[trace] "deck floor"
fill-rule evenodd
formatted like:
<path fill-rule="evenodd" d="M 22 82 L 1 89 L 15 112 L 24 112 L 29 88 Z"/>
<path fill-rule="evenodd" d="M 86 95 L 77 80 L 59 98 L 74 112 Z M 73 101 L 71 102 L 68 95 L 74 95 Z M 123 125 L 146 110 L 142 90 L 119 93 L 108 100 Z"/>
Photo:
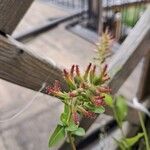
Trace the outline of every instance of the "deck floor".
<path fill-rule="evenodd" d="M 7 81 L 0 80 L 0 145 L 0 150 L 48 150 L 47 146 L 49 134 L 51 134 L 58 121 L 62 106 L 57 99 L 41 94 L 37 97 L 33 104 L 29 107 L 27 111 L 23 112 L 20 116 L 12 120 L 8 121 L 6 119 L 10 117 L 21 109 L 32 99 L 36 92 L 7 82 Z M 57 63 L 58 66 L 69 68 L 73 64 L 79 64 L 82 69 L 90 62 L 92 62 L 92 59 L 95 55 L 94 49 L 95 45 L 70 32 L 71 31 L 66 30 L 65 25 L 68 23 L 64 23 L 56 28 L 40 35 L 29 41 L 25 44 L 28 48 L 37 52 L 37 54 L 52 60 Z M 35 1 L 19 25 L 13 34 L 15 36 L 20 33 L 33 28 L 36 26 L 43 24 L 50 19 L 61 17 L 69 14 L 70 12 L 64 10 L 54 6 L 47 3 L 43 3 L 40 1 Z M 134 81 L 138 81 L 141 68 L 141 62 L 140 64 L 121 89 L 120 93 L 130 99 L 134 96 L 138 82 L 134 83 Z M 94 128 L 99 125 L 100 122 L 106 122 L 103 116 L 97 120 L 93 127 Z M 107 116 L 106 119 L 110 119 Z"/>

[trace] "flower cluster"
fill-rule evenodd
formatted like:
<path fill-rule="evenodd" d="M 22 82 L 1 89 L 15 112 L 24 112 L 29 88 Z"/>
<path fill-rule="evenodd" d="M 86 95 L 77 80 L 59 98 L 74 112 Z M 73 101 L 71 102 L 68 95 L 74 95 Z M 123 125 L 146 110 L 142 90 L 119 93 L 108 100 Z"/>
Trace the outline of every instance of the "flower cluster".
<path fill-rule="evenodd" d="M 65 92 L 61 91 L 60 85 L 59 81 L 55 81 L 54 86 L 52 87 L 48 87 L 46 88 L 46 92 L 51 95 L 57 97 L 68 107 L 71 112 L 71 121 L 72 119 L 77 126 L 79 123 L 79 116 L 82 115 L 88 118 L 94 118 L 96 113 L 101 113 L 104 111 L 104 107 L 106 104 L 106 96 L 110 94 L 111 90 L 107 85 L 106 87 L 106 82 L 110 79 L 108 74 L 107 71 L 107 65 L 104 66 L 98 75 L 96 75 L 96 66 L 90 63 L 84 73 L 82 75 L 81 73 L 78 65 L 73 65 L 70 70 L 71 71 L 67 71 L 65 68 L 63 71 L 63 75 L 66 82 L 69 88 L 69 92 Z"/>
<path fill-rule="evenodd" d="M 107 29 L 104 33 L 103 32 L 100 40 L 100 41 L 97 45 L 96 51 L 98 54 L 96 58 L 94 58 L 100 62 L 100 64 L 104 62 L 106 57 L 108 57 L 110 54 L 111 50 L 111 46 L 113 42 L 114 41 L 112 36 L 111 35 L 108 31 Z"/>

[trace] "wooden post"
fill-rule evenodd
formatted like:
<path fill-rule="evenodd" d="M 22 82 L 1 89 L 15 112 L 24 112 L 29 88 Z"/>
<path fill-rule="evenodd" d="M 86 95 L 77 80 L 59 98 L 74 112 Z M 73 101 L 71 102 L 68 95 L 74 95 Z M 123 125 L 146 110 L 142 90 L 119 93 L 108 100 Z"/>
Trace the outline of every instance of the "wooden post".
<path fill-rule="evenodd" d="M 101 34 L 102 28 L 102 1 L 100 0 L 88 0 L 88 14 L 89 24 L 88 22 L 89 27 L 96 31 L 98 34 Z"/>
<path fill-rule="evenodd" d="M 114 28 L 115 32 L 115 39 L 118 41 L 120 39 L 121 35 L 121 29 L 122 25 L 121 18 L 121 13 L 119 12 L 115 14 L 115 30 Z"/>
<path fill-rule="evenodd" d="M 145 56 L 144 60 L 144 64 L 143 65 L 141 79 L 140 81 L 138 90 L 137 95 L 138 99 L 141 100 L 145 99 L 149 94 L 150 96 L 150 53 L 149 55 Z"/>
<path fill-rule="evenodd" d="M 14 30 L 19 22 L 22 18 L 25 13 L 33 1 L 34 0 L 0 0 L 0 31 L 7 34 L 11 34 Z"/>

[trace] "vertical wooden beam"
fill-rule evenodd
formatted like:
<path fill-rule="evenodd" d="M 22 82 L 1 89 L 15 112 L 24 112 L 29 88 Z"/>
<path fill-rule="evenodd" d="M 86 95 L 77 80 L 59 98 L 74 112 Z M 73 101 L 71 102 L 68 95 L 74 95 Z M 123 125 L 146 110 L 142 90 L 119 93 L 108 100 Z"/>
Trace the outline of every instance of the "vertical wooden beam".
<path fill-rule="evenodd" d="M 103 26 L 102 19 L 103 6 L 102 5 L 102 0 L 99 0 L 99 5 L 98 3 L 99 9 L 98 22 L 98 35 L 100 36 L 102 33 Z"/>
<path fill-rule="evenodd" d="M 141 100 L 145 99 L 146 96 L 150 95 L 150 55 L 146 56 L 145 55 L 144 62 L 142 70 L 142 73 L 139 85 L 139 88 L 137 94 L 138 99 Z"/>
<path fill-rule="evenodd" d="M 34 0 L 0 0 L 0 31 L 7 34 L 11 34 L 16 27 L 19 22 L 22 18 L 25 13 L 33 1 Z"/>
<path fill-rule="evenodd" d="M 89 0 L 88 3 L 88 14 L 89 24 L 88 22 L 89 27 L 94 29 L 98 34 L 100 34 L 102 30 L 102 1 L 100 0 Z"/>

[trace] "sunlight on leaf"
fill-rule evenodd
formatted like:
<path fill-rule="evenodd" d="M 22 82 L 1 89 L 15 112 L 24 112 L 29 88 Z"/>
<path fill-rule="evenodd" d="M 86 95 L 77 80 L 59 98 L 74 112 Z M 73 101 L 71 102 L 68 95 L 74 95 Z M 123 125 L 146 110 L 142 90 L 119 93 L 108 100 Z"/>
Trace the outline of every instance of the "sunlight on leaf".
<path fill-rule="evenodd" d="M 110 107 L 113 107 L 113 100 L 111 96 L 107 94 L 104 94 L 105 98 L 104 99 L 105 103 Z"/>
<path fill-rule="evenodd" d="M 85 130 L 83 128 L 79 127 L 76 131 L 73 132 L 74 135 L 80 136 L 84 136 L 85 134 Z"/>
<path fill-rule="evenodd" d="M 125 103 L 125 98 L 121 96 L 117 96 L 119 97 L 116 97 L 115 101 L 114 106 L 115 117 L 119 125 L 121 126 L 123 121 L 126 117 L 128 112 L 128 108 L 126 102 Z"/>
<path fill-rule="evenodd" d="M 57 125 L 56 129 L 55 130 L 49 140 L 49 147 L 51 147 L 58 144 L 58 142 L 60 142 L 65 136 L 65 130 L 63 126 Z"/>

